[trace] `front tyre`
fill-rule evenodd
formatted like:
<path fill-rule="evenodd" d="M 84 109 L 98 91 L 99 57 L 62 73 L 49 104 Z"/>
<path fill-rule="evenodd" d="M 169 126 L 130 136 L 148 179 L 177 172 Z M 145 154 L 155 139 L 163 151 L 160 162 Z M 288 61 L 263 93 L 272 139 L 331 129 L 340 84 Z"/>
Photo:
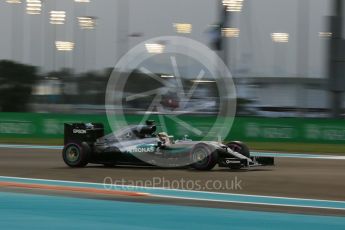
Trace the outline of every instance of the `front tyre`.
<path fill-rule="evenodd" d="M 86 142 L 82 142 L 80 145 L 78 144 L 73 143 L 67 144 L 64 148 L 62 152 L 63 159 L 66 164 L 71 167 L 85 167 L 88 163 L 91 154 L 91 150 L 89 146 Z"/>
<path fill-rule="evenodd" d="M 250 151 L 248 146 L 242 142 L 238 141 L 232 141 L 226 144 L 228 148 L 229 147 L 232 150 L 239 153 L 248 158 L 250 158 Z"/>
<path fill-rule="evenodd" d="M 215 167 L 218 161 L 218 155 L 216 151 L 212 150 L 212 148 L 205 144 L 202 143 L 195 145 L 191 152 L 191 159 L 193 163 L 191 166 L 195 169 L 200 170 L 210 170 Z"/>

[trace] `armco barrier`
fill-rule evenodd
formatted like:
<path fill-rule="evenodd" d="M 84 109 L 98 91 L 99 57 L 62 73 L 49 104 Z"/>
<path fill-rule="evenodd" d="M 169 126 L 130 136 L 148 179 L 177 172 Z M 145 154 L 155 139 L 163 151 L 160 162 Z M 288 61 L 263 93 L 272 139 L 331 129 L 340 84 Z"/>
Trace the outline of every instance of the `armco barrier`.
<path fill-rule="evenodd" d="M 280 118 L 236 117 L 234 121 L 231 131 L 226 138 L 227 140 L 236 139 L 245 141 L 266 142 L 289 142 L 312 143 L 319 143 L 340 144 L 345 143 L 345 120 L 325 119 Z M 106 132 L 110 132 L 110 130 L 107 119 L 105 115 L 42 114 L 30 113 L 0 113 L 0 139 L 11 138 L 62 138 L 63 134 L 63 123 L 82 122 L 100 122 L 105 124 Z M 202 130 L 213 124 L 215 116 L 197 116 L 185 115 L 180 118 L 192 126 Z M 176 124 L 173 120 L 165 119 L 166 124 L 169 132 L 179 138 L 186 134 L 193 138 L 200 139 L 201 137 L 195 136 L 186 129 Z M 126 120 L 131 124 L 137 124 L 143 117 L 139 115 L 127 115 Z M 153 115 L 149 118 L 159 121 L 158 117 Z M 218 139 L 214 134 L 214 140 Z"/>

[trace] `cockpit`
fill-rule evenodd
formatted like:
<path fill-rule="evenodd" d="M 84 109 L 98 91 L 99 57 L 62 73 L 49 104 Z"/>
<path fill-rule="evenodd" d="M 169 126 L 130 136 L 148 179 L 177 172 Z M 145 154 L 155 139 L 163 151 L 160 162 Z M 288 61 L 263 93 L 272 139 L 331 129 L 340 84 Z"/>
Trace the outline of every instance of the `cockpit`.
<path fill-rule="evenodd" d="M 118 139 L 127 139 L 125 140 L 137 139 L 150 138 L 158 136 L 155 134 L 156 130 L 156 126 L 154 122 L 154 121 L 149 120 L 145 122 L 145 125 L 138 125 L 130 126 L 120 130 L 115 133 L 115 137 Z"/>

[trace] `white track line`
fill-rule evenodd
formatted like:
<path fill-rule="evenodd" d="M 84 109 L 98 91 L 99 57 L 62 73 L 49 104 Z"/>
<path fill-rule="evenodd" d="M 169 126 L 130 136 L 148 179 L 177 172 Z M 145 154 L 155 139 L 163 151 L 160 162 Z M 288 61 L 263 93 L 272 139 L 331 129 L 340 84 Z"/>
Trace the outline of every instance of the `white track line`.
<path fill-rule="evenodd" d="M 246 194 L 226 193 L 215 192 L 201 191 L 188 190 L 178 189 L 173 189 L 161 187 L 151 187 L 124 185 L 114 185 L 114 190 L 116 187 L 125 187 L 132 188 L 137 191 L 140 189 L 143 190 L 145 189 L 154 191 L 155 190 L 172 191 L 190 193 L 194 193 L 214 195 L 237 196 L 242 197 L 261 198 L 265 198 L 285 200 L 299 201 L 324 202 L 338 204 L 344 204 L 345 201 L 328 200 L 316 199 L 300 198 L 286 197 L 273 196 L 255 195 Z M 289 204 L 264 202 L 257 202 L 253 201 L 251 202 L 234 200 L 218 199 L 191 197 L 180 195 L 166 195 L 158 194 L 147 192 L 150 196 L 155 197 L 190 200 L 208 201 L 217 202 L 234 203 L 245 204 L 258 205 L 273 206 L 290 207 L 305 208 L 324 209 L 341 210 L 345 210 L 345 207 L 330 207 L 326 205 L 324 206 L 311 205 Z M 63 183 L 73 185 L 73 184 L 92 185 L 96 185 L 103 188 L 106 186 L 100 183 L 86 182 L 74 181 L 58 180 L 42 179 L 32 178 L 14 177 L 0 176 L 0 179 L 15 180 L 44 182 Z"/>

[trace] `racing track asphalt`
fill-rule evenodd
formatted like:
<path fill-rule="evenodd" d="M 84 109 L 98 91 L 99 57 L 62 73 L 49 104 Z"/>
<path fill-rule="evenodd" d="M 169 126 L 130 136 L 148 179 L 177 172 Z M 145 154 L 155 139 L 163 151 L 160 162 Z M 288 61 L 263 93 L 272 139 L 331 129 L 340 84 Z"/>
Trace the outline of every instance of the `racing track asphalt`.
<path fill-rule="evenodd" d="M 276 166 L 246 170 L 231 171 L 223 168 L 215 168 L 214 170 L 206 172 L 197 171 L 190 169 L 165 169 L 138 167 L 118 167 L 108 168 L 98 165 L 89 165 L 85 168 L 79 168 L 73 169 L 66 166 L 62 160 L 61 155 L 61 150 L 33 149 L 20 149 L 2 148 L 0 151 L 0 176 L 21 177 L 73 181 L 102 183 L 106 177 L 118 180 L 131 184 L 134 182 L 140 183 L 144 181 L 152 181 L 157 180 L 155 186 L 162 187 L 164 182 L 158 183 L 158 180 L 165 180 L 165 182 L 182 181 L 193 181 L 204 188 L 200 190 L 227 193 L 234 193 L 301 198 L 333 200 L 345 201 L 345 160 L 308 159 L 276 158 Z M 224 184 L 229 183 L 236 180 L 240 182 L 241 189 L 224 189 Z M 209 187 L 205 187 L 209 180 L 222 182 L 223 187 L 219 189 Z M 147 202 L 160 202 L 149 198 Z M 187 187 L 176 187 L 176 182 L 174 188 L 185 189 Z M 187 205 L 195 205 L 190 200 Z M 179 203 L 175 201 L 167 201 L 171 203 Z M 236 204 L 231 206 L 236 208 Z M 178 186 L 182 186 L 181 182 Z"/>

